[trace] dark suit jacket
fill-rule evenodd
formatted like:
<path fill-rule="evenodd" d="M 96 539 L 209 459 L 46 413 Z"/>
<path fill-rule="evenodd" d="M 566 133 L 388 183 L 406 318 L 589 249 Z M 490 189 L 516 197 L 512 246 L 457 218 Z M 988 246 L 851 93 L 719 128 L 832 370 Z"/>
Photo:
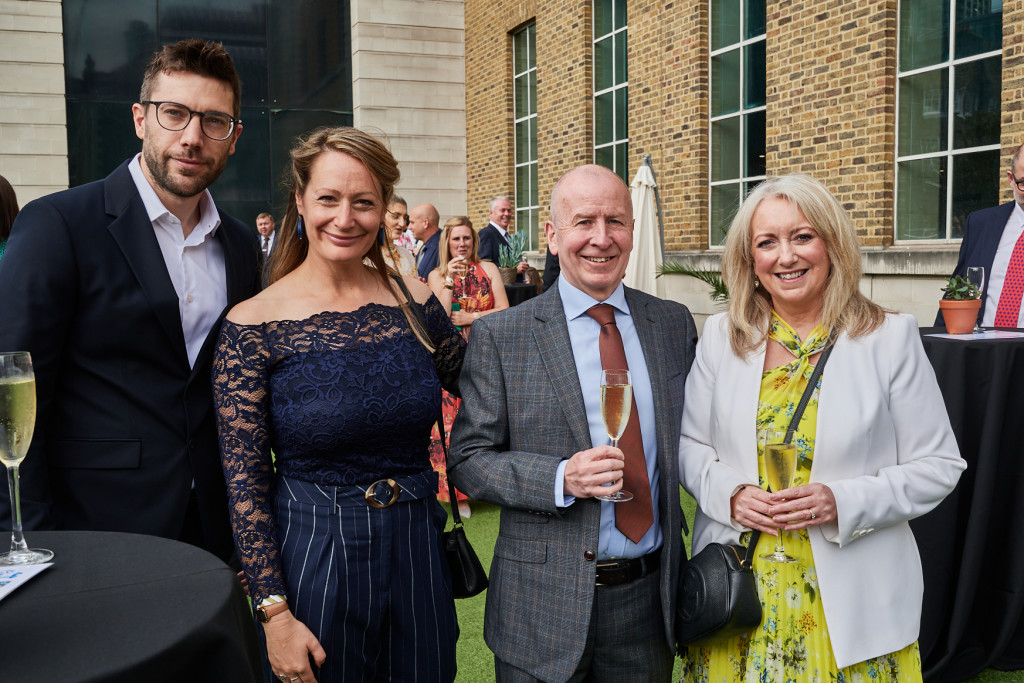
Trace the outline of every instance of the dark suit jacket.
<path fill-rule="evenodd" d="M 500 251 L 500 246 L 504 245 L 508 246 L 508 241 L 494 225 L 490 223 L 479 231 L 479 241 L 478 254 L 480 258 L 492 261 L 495 265 L 499 265 Z"/>
<path fill-rule="evenodd" d="M 965 227 L 957 264 L 952 275 L 966 276 L 966 268 L 980 266 L 985 268 L 986 276 L 981 299 L 982 303 L 978 316 L 978 325 L 982 321 L 985 311 L 988 286 L 994 258 L 1005 225 L 1013 211 L 1015 203 L 1011 201 L 1002 205 L 979 210 L 968 215 Z M 937 315 L 935 326 L 944 327 L 944 321 L 940 310 Z"/>
<path fill-rule="evenodd" d="M 475 322 L 459 383 L 463 402 L 451 432 L 449 473 L 458 488 L 473 498 L 502 506 L 499 534 L 491 567 L 484 628 L 485 641 L 498 658 L 542 680 L 567 680 L 582 658 L 595 594 L 595 557 L 599 542 L 600 501 L 582 498 L 565 509 L 555 507 L 554 486 L 557 465 L 578 451 L 592 447 L 586 412 L 558 287 L 525 303 Z M 661 604 L 666 640 L 672 642 L 678 566 L 685 558 L 681 537 L 683 521 L 679 500 L 679 466 L 677 458 L 686 374 L 694 358 L 697 331 L 687 307 L 626 288 L 625 295 L 650 372 L 655 408 L 660 489 L 659 517 L 664 539 L 661 561 Z"/>
<path fill-rule="evenodd" d="M 189 366 L 176 296 L 151 224 L 126 162 L 105 179 L 45 197 L 25 205 L 15 222 L 7 253 L 0 263 L 0 348 L 31 351 L 36 375 L 38 407 L 35 435 L 22 468 L 22 506 L 25 528 L 113 530 L 179 538 L 193 480 L 207 549 L 226 559 L 233 552 L 225 486 L 216 437 L 211 390 L 211 357 L 220 322 L 211 330 L 193 368 Z M 252 228 L 222 213 L 220 226 L 215 234 L 225 253 L 228 308 L 259 290 L 259 247 Z M 0 505 L 0 528 L 10 527 L 6 486 Z"/>
<path fill-rule="evenodd" d="M 547 291 L 556 281 L 560 274 L 560 268 L 558 256 L 554 254 L 547 247 L 543 279 L 543 291 Z"/>
<path fill-rule="evenodd" d="M 424 242 L 418 255 L 417 260 L 417 274 L 424 279 L 428 277 L 430 272 L 439 267 L 439 251 L 440 231 L 438 231 Z"/>

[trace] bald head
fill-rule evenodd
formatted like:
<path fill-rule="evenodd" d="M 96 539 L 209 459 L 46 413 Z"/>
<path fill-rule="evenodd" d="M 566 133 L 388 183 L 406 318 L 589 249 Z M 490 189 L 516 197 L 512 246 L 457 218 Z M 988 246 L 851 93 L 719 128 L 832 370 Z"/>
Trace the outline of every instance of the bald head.
<path fill-rule="evenodd" d="M 421 204 L 414 207 L 409 213 L 410 227 L 414 237 L 418 240 L 425 241 L 438 231 L 439 227 L 439 213 L 433 205 L 429 204 Z"/>
<path fill-rule="evenodd" d="M 632 202 L 629 190 L 625 183 L 619 176 L 609 169 L 600 165 L 591 164 L 577 167 L 565 173 L 556 183 L 552 190 L 550 208 L 551 221 L 557 226 L 560 218 L 569 215 L 565 212 L 566 196 L 565 188 L 570 187 L 577 188 L 577 182 L 582 185 L 597 184 L 617 186 L 616 199 L 620 202 L 624 199 L 628 205 L 629 214 L 632 219 Z"/>

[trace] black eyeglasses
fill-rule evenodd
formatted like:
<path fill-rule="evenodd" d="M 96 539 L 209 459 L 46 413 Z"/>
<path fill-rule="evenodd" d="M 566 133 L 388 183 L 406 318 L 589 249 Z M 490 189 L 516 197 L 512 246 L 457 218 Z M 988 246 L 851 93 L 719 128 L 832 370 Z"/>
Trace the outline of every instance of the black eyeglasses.
<path fill-rule="evenodd" d="M 1024 192 L 1024 179 L 1018 179 L 1010 174 L 1018 190 L 1019 191 Z"/>
<path fill-rule="evenodd" d="M 232 134 L 236 124 L 241 124 L 241 120 L 222 112 L 202 112 L 194 111 L 179 103 L 164 101 L 141 101 L 140 104 L 156 106 L 157 122 L 166 130 L 178 132 L 185 129 L 189 124 L 193 116 L 198 116 L 200 120 L 200 126 L 203 133 L 212 140 L 221 141 L 228 139 Z"/>

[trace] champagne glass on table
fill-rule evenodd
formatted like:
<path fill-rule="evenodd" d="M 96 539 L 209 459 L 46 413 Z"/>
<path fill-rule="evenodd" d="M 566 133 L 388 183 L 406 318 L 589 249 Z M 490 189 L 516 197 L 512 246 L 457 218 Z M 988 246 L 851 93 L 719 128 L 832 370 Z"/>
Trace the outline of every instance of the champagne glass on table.
<path fill-rule="evenodd" d="M 630 374 L 628 370 L 619 370 L 603 370 L 601 380 L 601 412 L 605 428 L 613 447 L 618 447 L 618 441 L 624 432 L 629 420 L 632 406 L 632 391 Z M 616 493 L 603 496 L 595 496 L 599 500 L 616 503 L 633 500 L 633 495 L 627 491 L 621 490 Z"/>
<path fill-rule="evenodd" d="M 791 487 L 795 474 L 797 455 L 795 444 L 785 442 L 785 432 L 772 430 L 761 430 L 761 441 L 763 445 L 766 478 L 769 491 L 780 491 Z M 778 563 L 795 563 L 796 559 L 786 554 L 783 539 L 784 531 L 780 529 L 778 534 L 774 552 L 761 555 L 763 559 Z"/>
<path fill-rule="evenodd" d="M 26 352 L 0 353 L 0 459 L 7 469 L 12 512 L 13 529 L 10 552 L 0 554 L 0 565 L 23 565 L 43 563 L 53 559 L 53 552 L 49 550 L 28 548 L 22 529 L 20 508 L 19 465 L 25 457 L 33 435 L 36 415 L 36 400 L 35 383 L 30 354 Z"/>
<path fill-rule="evenodd" d="M 980 294 L 983 290 L 985 281 L 985 267 L 968 267 L 966 271 L 967 281 L 975 286 Z M 974 328 L 974 333 L 979 333 L 983 331 L 976 321 Z"/>

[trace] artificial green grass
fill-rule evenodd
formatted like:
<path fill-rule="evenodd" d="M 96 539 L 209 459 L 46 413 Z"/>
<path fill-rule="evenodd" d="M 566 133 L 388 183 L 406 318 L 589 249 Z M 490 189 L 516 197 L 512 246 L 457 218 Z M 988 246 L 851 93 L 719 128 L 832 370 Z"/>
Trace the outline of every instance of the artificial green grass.
<path fill-rule="evenodd" d="M 458 668 L 457 683 L 490 683 L 494 682 L 493 656 L 483 640 L 483 626 L 486 591 L 475 598 L 456 600 L 456 604 L 460 630 L 460 636 L 457 648 Z M 489 568 L 493 555 L 493 550 L 498 531 L 499 507 L 471 501 L 472 517 L 463 522 L 469 539 L 485 568 Z M 1002 672 L 992 668 L 971 679 L 971 683 L 1024 683 L 1024 671 Z M 695 506 L 694 501 L 683 491 L 680 501 L 691 529 Z M 674 680 L 678 680 L 679 670 L 679 660 L 677 659 Z M 684 541 L 689 555 L 691 540 L 687 537 Z"/>

